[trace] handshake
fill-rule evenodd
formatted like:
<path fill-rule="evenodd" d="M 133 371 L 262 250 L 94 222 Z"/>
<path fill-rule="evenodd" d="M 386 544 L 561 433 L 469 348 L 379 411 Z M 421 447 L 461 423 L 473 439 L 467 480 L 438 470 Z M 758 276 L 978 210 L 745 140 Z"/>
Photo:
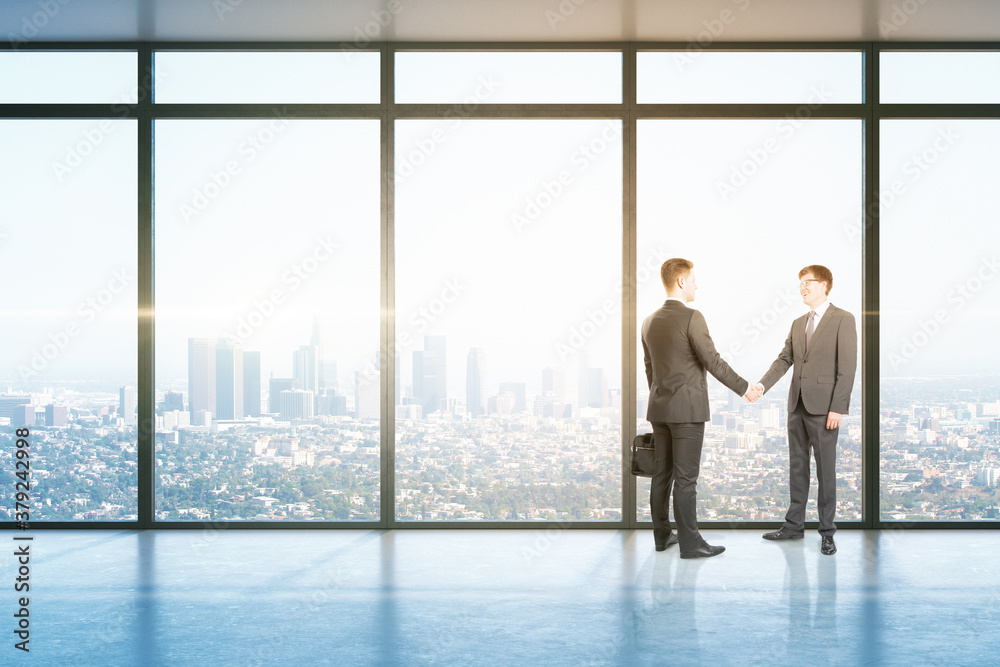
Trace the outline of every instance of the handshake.
<path fill-rule="evenodd" d="M 748 402 L 752 403 L 759 399 L 764 393 L 764 388 L 762 384 L 758 383 L 753 385 L 750 385 L 745 395 L 744 395 Z"/>

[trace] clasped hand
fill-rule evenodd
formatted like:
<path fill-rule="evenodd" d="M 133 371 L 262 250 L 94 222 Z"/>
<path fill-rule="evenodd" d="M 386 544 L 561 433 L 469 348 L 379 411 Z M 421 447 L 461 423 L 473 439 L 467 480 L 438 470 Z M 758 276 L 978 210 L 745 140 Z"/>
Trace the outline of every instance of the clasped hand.
<path fill-rule="evenodd" d="M 745 395 L 745 397 L 751 404 L 757 400 L 762 396 L 764 392 L 764 388 L 762 384 L 758 383 L 757 384 L 751 385 Z"/>

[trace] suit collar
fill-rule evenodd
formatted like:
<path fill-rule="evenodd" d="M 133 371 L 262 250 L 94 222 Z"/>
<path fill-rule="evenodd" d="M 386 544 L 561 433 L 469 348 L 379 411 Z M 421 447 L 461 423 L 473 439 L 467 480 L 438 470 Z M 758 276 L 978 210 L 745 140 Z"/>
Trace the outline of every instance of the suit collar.
<path fill-rule="evenodd" d="M 832 307 L 832 303 L 828 300 L 827 300 L 814 309 L 821 321 L 826 312 Z"/>

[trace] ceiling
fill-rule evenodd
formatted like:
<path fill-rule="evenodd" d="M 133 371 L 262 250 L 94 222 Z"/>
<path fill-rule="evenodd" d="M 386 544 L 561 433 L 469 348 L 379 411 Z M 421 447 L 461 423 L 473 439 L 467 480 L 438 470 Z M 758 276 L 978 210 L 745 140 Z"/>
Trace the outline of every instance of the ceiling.
<path fill-rule="evenodd" d="M 359 44 L 369 41 L 670 41 L 694 44 L 721 41 L 1000 41 L 1000 3 L 995 0 L 1 0 L 0 25 L 4 41 L 17 45 L 49 41 L 325 41 Z"/>

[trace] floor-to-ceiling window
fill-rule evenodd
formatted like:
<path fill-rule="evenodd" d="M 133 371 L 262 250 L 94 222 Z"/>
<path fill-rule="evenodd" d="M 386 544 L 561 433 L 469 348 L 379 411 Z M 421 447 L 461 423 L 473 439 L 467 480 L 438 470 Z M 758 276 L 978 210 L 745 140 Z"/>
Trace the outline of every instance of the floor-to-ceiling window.
<path fill-rule="evenodd" d="M 879 404 L 881 520 L 896 523 L 1000 519 L 1000 363 L 996 343 L 1000 320 L 1000 237 L 996 185 L 1000 174 L 995 157 L 1000 147 L 1000 121 L 969 105 L 1000 103 L 1000 53 L 890 51 L 880 53 L 881 103 L 899 105 L 880 125 L 880 400 Z M 927 105 L 954 104 L 944 113 Z"/>
<path fill-rule="evenodd" d="M 380 274 L 379 123 L 376 119 L 294 118 L 281 103 L 377 102 L 378 53 L 348 61 L 336 53 L 156 53 L 157 104 L 184 104 L 189 118 L 158 118 L 154 125 L 156 362 L 156 518 L 162 520 L 378 520 L 380 508 L 379 479 L 380 460 L 379 299 Z M 244 118 L 203 118 L 199 104 L 259 101 L 265 108 Z"/>
<path fill-rule="evenodd" d="M 396 517 L 401 520 L 616 521 L 621 519 L 621 393 L 622 121 L 618 118 L 474 118 L 482 104 L 522 104 L 512 115 L 530 115 L 534 103 L 621 102 L 621 53 L 479 53 L 397 54 L 397 102 L 442 104 L 431 119 L 402 119 L 395 122 L 395 292 L 397 376 L 396 413 Z"/>
<path fill-rule="evenodd" d="M 5 499 L 0 515 L 4 520 L 52 521 L 136 521 L 137 509 L 136 389 L 138 385 L 136 319 L 137 270 L 136 233 L 137 123 L 117 110 L 134 100 L 135 52 L 46 53 L 42 52 L 1 52 L 0 57 L 0 104 L 44 105 L 53 108 L 69 103 L 81 105 L 80 118 L 7 117 L 0 120 L 0 202 L 0 282 L 2 295 L 0 336 L 0 443 L 5 471 L 0 486 Z"/>
<path fill-rule="evenodd" d="M 697 118 L 639 118 L 637 125 L 637 336 L 644 318 L 662 305 L 665 295 L 658 268 L 670 256 L 692 260 L 699 288 L 692 305 L 704 314 L 717 349 L 733 368 L 752 384 L 762 377 L 781 350 L 793 320 L 806 311 L 798 290 L 798 270 L 814 263 L 830 268 L 835 278 L 829 301 L 853 313 L 860 324 L 862 308 L 862 232 L 858 224 L 863 209 L 864 125 L 860 118 L 830 118 L 832 106 L 861 103 L 863 62 L 861 52 L 802 53 L 731 53 L 639 52 L 638 97 L 640 103 L 732 104 L 771 103 L 785 105 L 770 117 L 712 118 L 714 108 L 696 107 Z M 700 513 L 705 519 L 735 522 L 781 520 L 788 505 L 787 395 L 790 373 L 753 405 L 709 377 L 712 419 L 707 425 L 699 487 Z M 862 373 L 858 369 L 850 410 L 841 429 L 837 458 L 838 520 L 861 520 Z M 641 358 L 637 359 L 637 431 L 650 431 L 646 416 L 647 383 Z M 649 520 L 648 480 L 642 480 L 636 500 L 637 518 Z M 809 508 L 815 507 L 814 483 Z"/>

